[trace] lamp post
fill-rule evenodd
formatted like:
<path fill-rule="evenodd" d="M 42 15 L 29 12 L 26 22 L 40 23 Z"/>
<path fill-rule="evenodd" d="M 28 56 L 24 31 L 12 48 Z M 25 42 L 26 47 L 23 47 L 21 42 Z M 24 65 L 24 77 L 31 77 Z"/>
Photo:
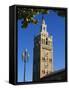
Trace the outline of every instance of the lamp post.
<path fill-rule="evenodd" d="M 26 63 L 29 58 L 29 54 L 26 48 L 22 53 L 22 59 L 24 62 L 24 81 L 25 83 L 25 79 L 26 69 Z"/>

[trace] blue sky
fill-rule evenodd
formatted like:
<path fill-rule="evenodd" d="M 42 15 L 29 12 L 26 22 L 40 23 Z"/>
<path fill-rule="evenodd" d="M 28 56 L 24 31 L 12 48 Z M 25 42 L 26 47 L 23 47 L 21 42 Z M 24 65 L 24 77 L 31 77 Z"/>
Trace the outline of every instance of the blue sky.
<path fill-rule="evenodd" d="M 24 75 L 23 77 L 24 71 L 24 61 L 23 63 L 21 55 L 23 51 L 27 48 L 28 51 L 30 55 L 30 57 L 26 64 L 26 78 L 25 76 L 26 82 L 31 81 L 32 81 L 32 76 L 33 70 L 32 72 L 33 68 L 33 51 L 34 43 L 33 39 L 34 41 L 34 36 L 38 34 L 39 34 L 41 27 L 42 18 L 42 14 L 38 14 L 40 15 L 37 15 L 33 18 L 37 18 L 39 20 L 38 24 L 34 24 L 30 23 L 26 29 L 22 28 L 21 27 L 21 21 L 23 20 L 18 20 L 17 24 L 18 26 L 18 30 L 17 28 L 18 32 L 18 61 L 17 59 L 18 63 L 18 77 L 17 81 L 19 82 L 23 82 L 23 79 Z M 53 37 L 53 61 L 54 69 L 55 71 L 61 69 L 65 67 L 65 18 L 62 17 L 57 15 L 56 13 L 51 11 L 49 14 L 46 14 L 44 15 L 45 21 L 47 25 L 47 30 L 50 36 L 51 34 Z"/>

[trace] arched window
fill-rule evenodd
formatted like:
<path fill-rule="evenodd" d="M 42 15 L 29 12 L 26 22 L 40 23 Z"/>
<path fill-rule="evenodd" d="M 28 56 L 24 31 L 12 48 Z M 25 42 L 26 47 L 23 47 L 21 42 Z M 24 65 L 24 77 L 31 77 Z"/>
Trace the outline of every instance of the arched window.
<path fill-rule="evenodd" d="M 46 38 L 46 45 L 48 45 L 48 38 Z"/>
<path fill-rule="evenodd" d="M 45 74 L 45 70 L 42 70 L 42 73 Z"/>
<path fill-rule="evenodd" d="M 44 32 L 45 31 L 45 27 L 43 27 Z"/>

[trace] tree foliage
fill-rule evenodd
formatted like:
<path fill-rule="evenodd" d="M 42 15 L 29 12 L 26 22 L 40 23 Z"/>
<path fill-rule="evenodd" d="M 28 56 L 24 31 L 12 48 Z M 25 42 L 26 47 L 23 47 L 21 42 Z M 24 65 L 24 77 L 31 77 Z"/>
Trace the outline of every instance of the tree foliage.
<path fill-rule="evenodd" d="M 26 28 L 27 27 L 29 23 L 37 24 L 38 22 L 38 20 L 33 18 L 36 16 L 34 15 L 42 14 L 46 14 L 50 11 L 47 9 L 48 10 L 44 9 L 28 8 L 18 8 L 17 11 L 17 18 L 19 19 L 23 19 L 22 24 L 22 28 Z M 63 16 L 64 18 L 65 14 L 65 11 L 63 10 L 52 10 L 54 11 L 58 14 L 56 15 Z"/>

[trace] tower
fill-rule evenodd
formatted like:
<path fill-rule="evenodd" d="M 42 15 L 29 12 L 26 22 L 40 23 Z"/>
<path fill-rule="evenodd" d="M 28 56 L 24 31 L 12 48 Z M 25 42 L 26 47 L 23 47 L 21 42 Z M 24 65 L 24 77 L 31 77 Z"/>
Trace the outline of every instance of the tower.
<path fill-rule="evenodd" d="M 45 76 L 49 74 L 53 71 L 53 40 L 52 36 L 49 35 L 47 31 L 47 24 L 46 26 L 45 21 L 43 17 L 42 18 L 42 22 L 41 29 L 39 35 L 38 35 L 34 38 L 34 42 L 33 55 L 33 61 L 34 59 L 33 64 L 33 81 L 37 81 L 44 77 Z"/>

